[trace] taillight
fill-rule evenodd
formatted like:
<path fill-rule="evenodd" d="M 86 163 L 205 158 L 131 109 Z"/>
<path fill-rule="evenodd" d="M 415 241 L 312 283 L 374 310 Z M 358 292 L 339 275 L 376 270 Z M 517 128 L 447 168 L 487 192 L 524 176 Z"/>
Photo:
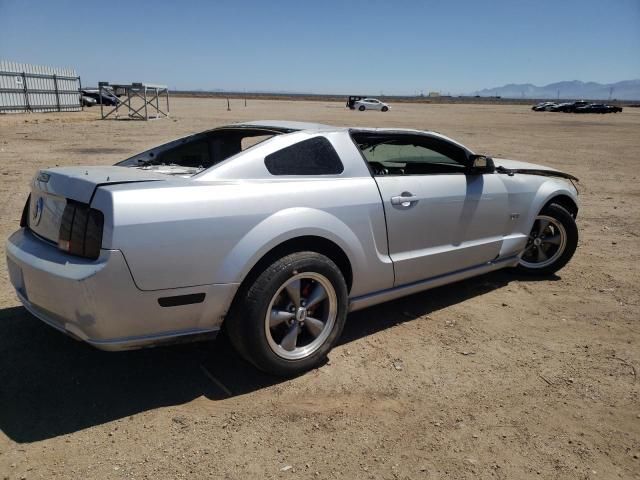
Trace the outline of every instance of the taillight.
<path fill-rule="evenodd" d="M 60 249 L 72 254 L 96 260 L 99 256 L 102 241 L 102 237 L 104 218 L 102 213 L 98 210 L 90 208 L 88 205 L 68 199 L 63 213 L 59 231 L 58 246 Z"/>
<path fill-rule="evenodd" d="M 24 227 L 23 228 L 28 226 L 29 209 L 30 203 L 30 195 L 29 195 L 26 202 L 22 212 L 20 223 L 20 227 Z"/>

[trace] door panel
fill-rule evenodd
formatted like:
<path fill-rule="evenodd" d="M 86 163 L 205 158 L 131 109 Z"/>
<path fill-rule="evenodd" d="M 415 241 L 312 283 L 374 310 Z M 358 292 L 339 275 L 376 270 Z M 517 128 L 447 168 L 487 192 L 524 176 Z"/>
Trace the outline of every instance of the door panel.
<path fill-rule="evenodd" d="M 507 193 L 503 182 L 496 174 L 471 175 L 457 174 L 382 176 L 376 177 L 384 203 L 387 223 L 390 255 L 394 263 L 396 286 L 421 280 L 476 266 L 490 261 L 498 256 L 509 218 Z"/>

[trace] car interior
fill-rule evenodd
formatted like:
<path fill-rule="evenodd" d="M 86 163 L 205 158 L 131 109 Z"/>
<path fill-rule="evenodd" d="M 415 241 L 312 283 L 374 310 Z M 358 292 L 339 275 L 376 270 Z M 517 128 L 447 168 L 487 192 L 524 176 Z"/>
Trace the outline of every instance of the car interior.
<path fill-rule="evenodd" d="M 119 166 L 136 166 L 167 165 L 196 168 L 203 170 L 219 163 L 278 134 L 286 133 L 285 131 L 274 129 L 241 127 L 243 128 L 229 128 L 213 130 L 175 141 L 137 155 L 117 164 Z"/>
<path fill-rule="evenodd" d="M 444 140 L 424 135 L 384 134 L 365 132 L 353 132 L 352 137 L 359 148 L 371 171 L 375 176 L 396 175 L 417 175 L 440 174 L 463 173 L 467 170 L 468 158 L 467 152 L 462 148 Z"/>

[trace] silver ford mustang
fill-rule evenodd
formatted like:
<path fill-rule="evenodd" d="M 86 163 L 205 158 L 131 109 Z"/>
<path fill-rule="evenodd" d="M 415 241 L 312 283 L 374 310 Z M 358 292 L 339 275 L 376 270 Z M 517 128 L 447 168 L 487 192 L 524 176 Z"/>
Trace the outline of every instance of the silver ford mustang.
<path fill-rule="evenodd" d="M 49 325 L 104 350 L 123 350 L 214 334 L 224 326 L 236 350 L 260 369 L 280 375 L 292 375 L 318 365 L 339 338 L 348 312 L 497 269 L 514 267 L 522 273 L 551 275 L 571 259 L 577 246 L 577 193 L 572 176 L 547 167 L 478 155 L 455 141 L 434 132 L 394 129 L 347 128 L 294 122 L 262 121 L 231 125 L 182 138 L 134 156 L 112 167 L 64 167 L 42 170 L 34 177 L 19 229 L 8 240 L 6 249 L 10 279 L 26 309 Z"/>

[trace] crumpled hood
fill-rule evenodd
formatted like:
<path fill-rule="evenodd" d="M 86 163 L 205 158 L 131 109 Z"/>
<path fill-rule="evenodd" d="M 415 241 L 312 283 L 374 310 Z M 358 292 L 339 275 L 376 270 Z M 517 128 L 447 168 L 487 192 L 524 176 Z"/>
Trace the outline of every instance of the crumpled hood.
<path fill-rule="evenodd" d="M 558 171 L 558 170 L 547 166 L 526 162 L 516 160 L 497 158 L 492 157 L 496 167 L 501 166 L 508 169 L 522 169 L 541 170 Z"/>
<path fill-rule="evenodd" d="M 497 170 L 504 169 L 503 173 L 515 174 L 515 173 L 565 178 L 574 181 L 579 181 L 579 179 L 572 175 L 547 166 L 514 160 L 495 158 L 493 160 Z"/>

